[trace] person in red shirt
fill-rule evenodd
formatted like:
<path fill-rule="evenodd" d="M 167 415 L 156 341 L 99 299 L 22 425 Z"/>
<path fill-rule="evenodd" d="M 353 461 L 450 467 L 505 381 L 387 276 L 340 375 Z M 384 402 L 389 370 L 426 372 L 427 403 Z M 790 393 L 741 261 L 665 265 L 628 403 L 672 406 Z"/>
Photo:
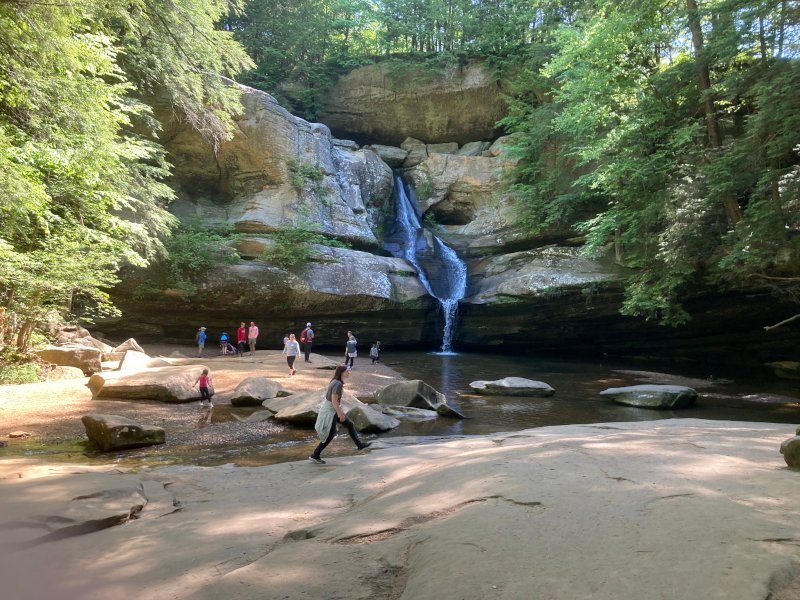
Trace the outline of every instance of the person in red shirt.
<path fill-rule="evenodd" d="M 247 329 L 244 322 L 241 322 L 240 326 L 237 331 L 237 338 L 238 354 L 241 358 L 244 352 L 247 347 Z"/>

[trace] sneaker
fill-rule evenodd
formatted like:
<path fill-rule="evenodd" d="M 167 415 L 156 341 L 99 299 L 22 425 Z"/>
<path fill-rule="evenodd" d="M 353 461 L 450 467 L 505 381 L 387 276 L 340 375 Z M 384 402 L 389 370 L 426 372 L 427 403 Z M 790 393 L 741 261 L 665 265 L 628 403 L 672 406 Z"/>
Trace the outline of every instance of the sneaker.
<path fill-rule="evenodd" d="M 359 450 L 363 450 L 371 446 L 372 444 L 372 442 L 367 442 L 359 445 L 358 448 Z"/>
<path fill-rule="evenodd" d="M 207 406 L 209 408 L 213 408 L 213 404 L 209 399 Z"/>
<path fill-rule="evenodd" d="M 318 457 L 316 457 L 312 455 L 313 456 L 309 456 L 308 460 L 316 464 L 326 464 L 324 460 Z"/>

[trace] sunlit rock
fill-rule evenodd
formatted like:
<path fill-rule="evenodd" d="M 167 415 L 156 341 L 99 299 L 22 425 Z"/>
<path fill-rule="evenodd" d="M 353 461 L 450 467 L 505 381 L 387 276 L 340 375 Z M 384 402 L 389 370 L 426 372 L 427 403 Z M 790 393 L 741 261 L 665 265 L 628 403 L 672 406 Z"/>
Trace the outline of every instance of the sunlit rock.
<path fill-rule="evenodd" d="M 544 382 L 517 377 L 507 377 L 502 379 L 493 381 L 474 381 L 469 384 L 471 389 L 479 394 L 487 395 L 548 397 L 553 395 L 556 391 L 550 385 Z"/>
<path fill-rule="evenodd" d="M 618 388 L 609 388 L 601 392 L 600 395 L 606 397 L 619 404 L 636 407 L 668 410 L 690 408 L 696 402 L 698 395 L 694 389 L 682 386 L 664 385 L 638 385 Z"/>
<path fill-rule="evenodd" d="M 115 415 L 101 414 L 88 414 L 81 418 L 89 439 L 96 444 L 99 449 L 105 452 L 141 447 L 165 443 L 165 430 L 159 427 L 140 424 L 127 418 Z"/>

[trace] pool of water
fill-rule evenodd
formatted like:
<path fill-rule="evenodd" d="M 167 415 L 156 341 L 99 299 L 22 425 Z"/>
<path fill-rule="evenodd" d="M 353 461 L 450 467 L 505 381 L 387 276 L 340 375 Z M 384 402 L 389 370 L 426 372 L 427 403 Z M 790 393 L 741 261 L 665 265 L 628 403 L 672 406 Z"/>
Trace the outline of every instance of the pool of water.
<path fill-rule="evenodd" d="M 381 360 L 409 379 L 421 379 L 447 396 L 448 402 L 468 418 L 461 420 L 439 417 L 423 421 L 405 420 L 393 431 L 365 436 L 379 446 L 428 442 L 453 436 L 480 435 L 557 425 L 687 418 L 786 423 L 788 437 L 800 421 L 800 381 L 779 380 L 773 377 L 745 377 L 716 368 L 713 373 L 690 367 L 671 368 L 649 364 L 468 353 L 446 355 L 417 352 L 385 352 Z M 97 464 L 115 463 L 129 469 L 170 464 L 255 466 L 306 459 L 317 443 L 313 430 L 287 426 L 269 419 L 256 424 L 246 422 L 248 416 L 262 409 L 218 406 L 211 411 L 199 411 L 192 425 L 168 433 L 168 444 L 116 453 L 97 453 L 80 440 L 57 445 L 25 444 L 16 447 L 16 451 L 54 461 L 86 461 Z M 674 411 L 650 410 L 617 405 L 598 395 L 603 389 L 643 383 L 685 384 L 698 390 L 699 398 L 694 408 Z M 512 376 L 544 381 L 557 391 L 549 398 L 481 396 L 472 393 L 469 383 L 476 380 L 492 380 Z M 355 454 L 355 447 L 344 433 L 325 450 L 325 458 Z M 357 359 L 355 369 L 369 369 L 369 359 Z M 194 407 L 182 406 L 179 410 L 189 410 Z"/>
<path fill-rule="evenodd" d="M 800 422 L 800 381 L 768 379 L 733 379 L 730 373 L 715 369 L 717 373 L 706 373 L 695 368 L 669 369 L 636 363 L 560 360 L 531 356 L 507 356 L 480 354 L 447 355 L 414 353 L 384 354 L 384 361 L 409 379 L 421 379 L 446 395 L 449 403 L 471 418 L 457 421 L 442 418 L 422 423 L 404 423 L 388 435 L 471 435 L 555 425 L 682 418 L 795 423 Z M 598 394 L 604 389 L 643 383 L 658 383 L 687 385 L 698 390 L 699 398 L 693 409 L 663 411 L 628 407 L 612 403 Z M 554 396 L 546 398 L 479 396 L 472 393 L 468 383 L 477 380 L 493 380 L 509 376 L 545 381 L 557 390 Z"/>

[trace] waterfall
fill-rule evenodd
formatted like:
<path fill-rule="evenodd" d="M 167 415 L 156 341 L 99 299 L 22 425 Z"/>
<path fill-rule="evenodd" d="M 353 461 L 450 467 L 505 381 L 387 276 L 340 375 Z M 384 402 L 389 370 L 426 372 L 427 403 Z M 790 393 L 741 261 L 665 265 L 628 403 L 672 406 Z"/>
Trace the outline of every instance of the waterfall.
<path fill-rule="evenodd" d="M 444 326 L 441 350 L 443 354 L 452 354 L 452 339 L 458 314 L 458 303 L 464 296 L 466 289 L 466 264 L 458 258 L 455 251 L 422 226 L 413 199 L 413 191 L 406 185 L 401 175 L 395 173 L 394 199 L 397 217 L 393 228 L 386 237 L 386 247 L 394 256 L 405 258 L 416 270 L 420 280 L 428 293 L 439 301 L 444 317 Z"/>

